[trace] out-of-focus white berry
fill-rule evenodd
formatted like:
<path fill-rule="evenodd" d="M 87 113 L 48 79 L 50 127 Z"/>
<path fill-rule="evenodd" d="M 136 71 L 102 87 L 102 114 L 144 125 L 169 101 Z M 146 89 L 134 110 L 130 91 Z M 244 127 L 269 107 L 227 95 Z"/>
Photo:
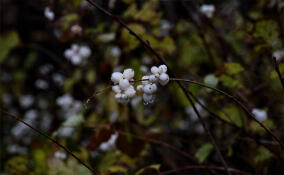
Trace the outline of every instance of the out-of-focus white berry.
<path fill-rule="evenodd" d="M 52 21 L 53 20 L 55 15 L 54 16 L 54 12 L 51 11 L 49 7 L 46 7 L 44 13 L 45 17 L 49 20 Z"/>
<path fill-rule="evenodd" d="M 143 90 L 143 85 L 138 85 L 136 89 L 140 92 L 144 91 Z"/>
<path fill-rule="evenodd" d="M 121 98 L 121 94 L 119 93 L 118 92 L 115 96 L 116 99 L 120 99 Z"/>
<path fill-rule="evenodd" d="M 213 16 L 214 10 L 215 12 L 215 6 L 211 4 L 203 4 L 200 8 L 201 13 L 202 13 L 209 18 L 212 18 Z"/>
<path fill-rule="evenodd" d="M 154 101 L 154 97 L 155 96 L 144 93 L 143 95 L 143 99 L 146 105 L 147 104 L 155 102 Z"/>
<path fill-rule="evenodd" d="M 79 65 L 85 62 L 87 58 L 91 55 L 91 49 L 87 46 L 82 45 L 80 46 L 77 44 L 73 44 L 72 43 L 71 48 L 67 49 L 64 53 L 64 56 L 69 60 L 75 65 Z"/>
<path fill-rule="evenodd" d="M 116 93 L 121 93 L 121 90 L 119 86 L 117 84 L 116 86 L 112 86 L 112 90 Z"/>
<path fill-rule="evenodd" d="M 116 84 L 118 84 L 121 79 L 123 78 L 123 74 L 119 72 L 114 72 L 113 74 L 112 72 L 111 81 L 112 81 Z"/>
<path fill-rule="evenodd" d="M 79 54 L 83 57 L 89 57 L 91 55 L 91 51 L 89 47 L 87 46 L 81 46 L 79 50 Z"/>
<path fill-rule="evenodd" d="M 71 28 L 71 32 L 75 34 L 80 34 L 82 31 L 82 27 L 76 24 L 77 25 L 73 25 Z"/>
<path fill-rule="evenodd" d="M 28 108 L 29 107 L 33 104 L 35 100 L 33 96 L 31 95 L 23 95 L 25 96 L 21 96 L 19 101 L 21 106 L 24 108 Z"/>
<path fill-rule="evenodd" d="M 284 59 L 284 49 L 280 50 L 278 50 L 272 53 L 274 54 L 272 56 L 276 58 L 277 61 L 280 61 Z"/>
<path fill-rule="evenodd" d="M 255 116 L 258 121 L 262 122 L 266 120 L 267 120 L 267 112 L 264 110 L 254 108 L 252 111 L 252 112 Z"/>
<path fill-rule="evenodd" d="M 121 54 L 121 49 L 119 47 L 115 46 L 114 46 L 110 48 L 110 54 L 115 57 L 119 57 Z"/>
<path fill-rule="evenodd" d="M 151 69 L 151 72 L 154 74 L 158 74 L 159 72 L 159 68 L 155 66 L 154 65 Z"/>
<path fill-rule="evenodd" d="M 72 44 L 71 47 L 72 50 L 78 50 L 79 49 L 79 45 L 77 44 Z"/>
<path fill-rule="evenodd" d="M 82 58 L 78 55 L 75 55 L 71 57 L 71 60 L 72 64 L 77 65 L 78 65 L 82 62 Z"/>
<path fill-rule="evenodd" d="M 125 69 L 123 73 L 124 78 L 128 79 L 126 80 L 131 80 L 134 76 L 134 70 L 129 68 L 130 69 Z"/>
<path fill-rule="evenodd" d="M 71 58 L 73 54 L 73 50 L 68 49 L 64 51 L 64 56 L 67 58 Z"/>
<path fill-rule="evenodd" d="M 119 85 L 120 89 L 125 90 L 130 86 L 130 84 L 128 80 L 126 79 L 122 79 L 119 81 Z"/>
<path fill-rule="evenodd" d="M 165 65 L 160 65 L 159 68 L 158 72 L 160 73 L 160 74 L 168 72 L 167 71 L 167 66 Z"/>

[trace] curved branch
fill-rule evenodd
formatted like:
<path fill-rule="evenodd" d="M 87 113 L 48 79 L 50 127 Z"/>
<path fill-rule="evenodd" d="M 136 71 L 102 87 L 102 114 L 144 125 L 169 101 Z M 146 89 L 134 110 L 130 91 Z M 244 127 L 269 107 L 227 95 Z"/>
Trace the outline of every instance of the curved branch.
<path fill-rule="evenodd" d="M 176 77 L 174 73 L 167 64 L 164 58 L 150 46 L 150 44 L 144 40 L 139 36 L 131 29 L 127 26 L 127 24 L 118 17 L 112 14 L 100 6 L 93 0 L 85 0 L 95 7 L 101 12 L 108 16 L 120 24 L 126 29 L 128 30 L 128 32 L 132 35 L 138 40 L 148 49 L 156 56 L 161 63 L 166 65 L 168 67 L 168 71 L 172 77 Z M 198 117 L 198 118 L 206 132 L 209 137 L 209 138 L 217 153 L 220 160 L 225 168 L 226 171 L 228 175 L 232 174 L 228 171 L 228 166 L 223 156 L 222 155 L 220 150 L 215 140 L 207 126 L 205 122 L 196 108 L 193 101 L 188 94 L 185 87 L 179 82 L 177 82 L 177 83 L 182 90 L 184 94 L 192 106 L 194 110 Z"/>
<path fill-rule="evenodd" d="M 88 165 L 79 158 L 74 154 L 66 147 L 61 144 L 57 141 L 52 138 L 38 129 L 35 128 L 18 117 L 12 114 L 11 114 L 4 110 L 0 108 L 0 113 L 1 111 L 4 115 L 5 114 L 10 117 L 22 123 L 34 131 L 43 136 L 55 144 L 63 149 L 69 154 L 73 157 L 81 164 L 91 171 L 94 175 L 99 175 L 100 173 Z"/>
<path fill-rule="evenodd" d="M 245 113 L 253 120 L 259 124 L 262 128 L 266 130 L 266 132 L 270 134 L 280 145 L 283 149 L 284 148 L 283 144 L 278 137 L 277 137 L 265 126 L 253 116 L 253 115 L 246 106 L 235 97 L 219 89 L 209 86 L 193 80 L 183 79 L 174 78 L 170 78 L 170 80 L 174 81 L 185 82 L 194 84 L 198 85 L 202 87 L 208 88 L 220 93 L 221 94 L 234 101 L 238 106 L 242 108 Z"/>
<path fill-rule="evenodd" d="M 188 165 L 190 166 L 186 166 L 182 167 L 167 171 L 162 172 L 158 175 L 165 175 L 179 172 L 180 171 L 188 170 L 193 169 L 207 169 L 222 170 L 224 171 L 225 170 L 224 167 L 211 166 L 197 165 L 198 166 L 194 165 Z M 232 168 L 229 168 L 228 171 L 244 175 L 250 175 L 249 173 L 236 169 Z"/>

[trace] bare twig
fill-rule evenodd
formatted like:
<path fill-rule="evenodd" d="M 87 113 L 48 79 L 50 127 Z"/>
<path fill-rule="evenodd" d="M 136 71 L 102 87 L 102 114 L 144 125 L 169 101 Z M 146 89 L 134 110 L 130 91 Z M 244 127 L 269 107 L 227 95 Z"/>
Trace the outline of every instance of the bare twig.
<path fill-rule="evenodd" d="M 195 158 L 191 155 L 179 149 L 172 145 L 162 141 L 147 137 L 141 136 L 136 135 L 122 131 L 118 130 L 116 130 L 119 134 L 127 136 L 130 136 L 137 139 L 152 143 L 165 146 L 166 147 L 173 150 L 178 153 L 187 158 L 193 162 L 197 162 Z"/>
<path fill-rule="evenodd" d="M 281 82 L 283 89 L 284 91 L 284 79 L 281 74 L 278 63 L 276 59 L 277 58 L 273 56 L 272 58 L 274 63 L 275 69 Z"/>
<path fill-rule="evenodd" d="M 85 109 L 86 109 L 89 102 L 98 95 L 102 93 L 106 90 L 112 87 L 112 85 L 111 85 L 109 86 L 108 86 L 105 88 L 94 92 L 93 95 L 88 98 L 83 105 Z"/>
<path fill-rule="evenodd" d="M 270 130 L 259 121 L 257 120 L 246 106 L 235 97 L 219 89 L 206 85 L 196 81 L 192 80 L 184 79 L 172 78 L 169 80 L 177 81 L 181 81 L 198 85 L 203 87 L 208 88 L 220 93 L 221 94 L 234 101 L 237 105 L 241 107 L 246 114 L 253 120 L 258 123 L 261 127 L 265 129 L 267 133 L 268 133 L 279 143 L 282 148 L 284 148 L 284 146 L 283 144 L 278 137 L 273 134 Z"/>
<path fill-rule="evenodd" d="M 167 171 L 162 172 L 158 175 L 164 175 L 176 173 L 180 171 L 188 170 L 193 169 L 207 169 L 222 170 L 224 171 L 225 170 L 224 167 L 211 166 L 197 165 L 188 165 L 190 166 L 186 166 L 182 167 Z M 232 168 L 229 168 L 228 171 L 244 175 L 250 175 L 249 173 L 236 169 Z"/>
<path fill-rule="evenodd" d="M 81 164 L 91 171 L 94 175 L 99 175 L 100 173 L 88 165 L 79 158 L 74 154 L 66 147 L 61 144 L 57 141 L 52 138 L 38 129 L 35 128 L 18 117 L 0 108 L 0 112 L 1 112 L 6 115 L 20 122 L 28 127 L 39 134 L 43 136 L 55 144 L 63 149 L 69 154 L 73 157 Z"/>
<path fill-rule="evenodd" d="M 126 23 L 119 18 L 119 17 L 112 14 L 97 4 L 95 1 L 91 0 L 85 0 L 87 1 L 94 6 L 101 12 L 108 16 L 119 23 L 126 29 L 128 30 L 131 35 L 132 35 L 138 40 L 158 58 L 161 63 L 165 64 L 168 68 L 169 73 L 173 76 L 171 77 L 176 77 L 173 71 L 171 71 L 164 58 L 159 54 L 150 46 L 148 42 L 144 40 L 139 36 L 131 29 L 128 27 Z M 207 126 L 205 122 L 199 113 L 195 106 L 193 101 L 188 94 L 185 87 L 179 82 L 177 82 L 177 83 L 182 90 L 186 96 L 189 102 L 190 102 L 202 125 L 208 135 L 210 140 L 216 151 L 228 175 L 232 174 L 228 171 L 228 166 L 223 157 L 217 145 L 215 140 Z"/>

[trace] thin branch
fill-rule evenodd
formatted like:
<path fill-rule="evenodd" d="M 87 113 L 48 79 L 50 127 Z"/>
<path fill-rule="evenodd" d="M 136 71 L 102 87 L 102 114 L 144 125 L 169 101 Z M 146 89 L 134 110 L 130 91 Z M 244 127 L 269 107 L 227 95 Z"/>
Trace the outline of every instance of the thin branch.
<path fill-rule="evenodd" d="M 43 136 L 55 144 L 63 149 L 69 154 L 73 157 L 81 164 L 91 171 L 94 175 L 99 175 L 100 173 L 85 163 L 79 158 L 74 154 L 66 147 L 61 144 L 57 141 L 52 138 L 38 129 L 35 128 L 18 117 L 0 108 L 0 113 L 1 111 L 4 115 L 5 114 L 11 118 L 12 118 L 22 123 L 34 131 Z"/>
<path fill-rule="evenodd" d="M 274 57 L 272 58 L 274 63 L 275 69 L 281 82 L 283 90 L 284 90 L 284 79 L 281 74 L 278 63 L 276 57 L 272 56 Z"/>
<path fill-rule="evenodd" d="M 253 120 L 259 124 L 262 128 L 266 130 L 267 134 L 268 133 L 279 143 L 282 148 L 284 148 L 284 146 L 283 144 L 278 137 L 273 134 L 270 130 L 259 121 L 257 120 L 246 106 L 235 97 L 219 89 L 209 86 L 193 80 L 183 79 L 174 78 L 170 78 L 170 80 L 175 81 L 181 82 L 185 82 L 194 84 L 198 85 L 202 87 L 208 88 L 218 92 L 223 95 L 232 100 L 239 106 L 240 106 L 247 115 Z"/>
<path fill-rule="evenodd" d="M 128 27 L 126 23 L 117 16 L 114 15 L 109 12 L 97 4 L 95 1 L 91 0 L 85 0 L 88 2 L 92 5 L 96 7 L 99 11 L 103 13 L 119 23 L 126 29 L 128 30 L 131 35 L 132 35 L 138 40 L 158 58 L 159 61 L 164 64 L 168 67 L 168 71 L 172 77 L 176 77 L 174 73 L 167 64 L 164 58 L 149 45 L 149 43 L 144 40 L 139 36 L 131 29 Z M 196 108 L 193 101 L 188 94 L 185 87 L 179 82 L 177 82 L 177 83 L 184 93 L 188 100 L 190 102 L 202 125 L 209 137 L 209 138 L 217 153 L 219 158 L 224 166 L 227 173 L 228 175 L 232 174 L 228 171 L 228 166 L 223 157 L 217 145 L 215 140 L 210 131 L 206 125 L 205 121 L 203 119 Z"/>
<path fill-rule="evenodd" d="M 89 102 L 98 95 L 102 93 L 106 90 L 112 87 L 112 85 L 111 85 L 109 86 L 108 86 L 105 88 L 94 92 L 93 95 L 88 98 L 83 105 L 85 109 L 86 109 Z"/>
<path fill-rule="evenodd" d="M 207 169 L 222 170 L 224 171 L 225 170 L 224 167 L 211 166 L 197 165 L 188 165 L 190 166 L 186 166 L 182 167 L 167 171 L 162 172 L 158 175 L 166 175 L 176 173 L 180 171 L 188 170 L 193 169 Z M 244 175 L 250 175 L 249 173 L 236 169 L 232 168 L 229 168 L 228 171 Z"/>
<path fill-rule="evenodd" d="M 119 134 L 127 136 L 130 136 L 137 139 L 152 143 L 165 146 L 166 147 L 173 150 L 178 153 L 187 158 L 193 162 L 197 163 L 196 159 L 191 155 L 179 149 L 172 145 L 162 141 L 147 137 L 141 136 L 136 135 L 122 131 L 118 130 L 116 130 Z"/>

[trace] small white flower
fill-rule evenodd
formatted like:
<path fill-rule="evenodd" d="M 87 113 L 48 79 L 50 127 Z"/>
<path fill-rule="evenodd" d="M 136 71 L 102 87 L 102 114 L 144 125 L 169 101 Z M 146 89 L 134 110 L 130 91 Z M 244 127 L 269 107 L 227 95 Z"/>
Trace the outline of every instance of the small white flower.
<path fill-rule="evenodd" d="M 55 15 L 54 16 L 54 12 L 51 11 L 49 7 L 46 7 L 44 13 L 45 17 L 49 20 L 52 21 L 53 20 Z"/>
<path fill-rule="evenodd" d="M 213 16 L 213 14 L 215 10 L 215 6 L 211 4 L 203 4 L 200 8 L 201 13 L 202 13 L 208 17 L 208 18 L 212 18 Z"/>
<path fill-rule="evenodd" d="M 252 113 L 254 114 L 256 119 L 261 122 L 262 122 L 266 120 L 267 120 L 267 112 L 264 110 L 254 108 L 253 110 L 252 108 Z"/>

